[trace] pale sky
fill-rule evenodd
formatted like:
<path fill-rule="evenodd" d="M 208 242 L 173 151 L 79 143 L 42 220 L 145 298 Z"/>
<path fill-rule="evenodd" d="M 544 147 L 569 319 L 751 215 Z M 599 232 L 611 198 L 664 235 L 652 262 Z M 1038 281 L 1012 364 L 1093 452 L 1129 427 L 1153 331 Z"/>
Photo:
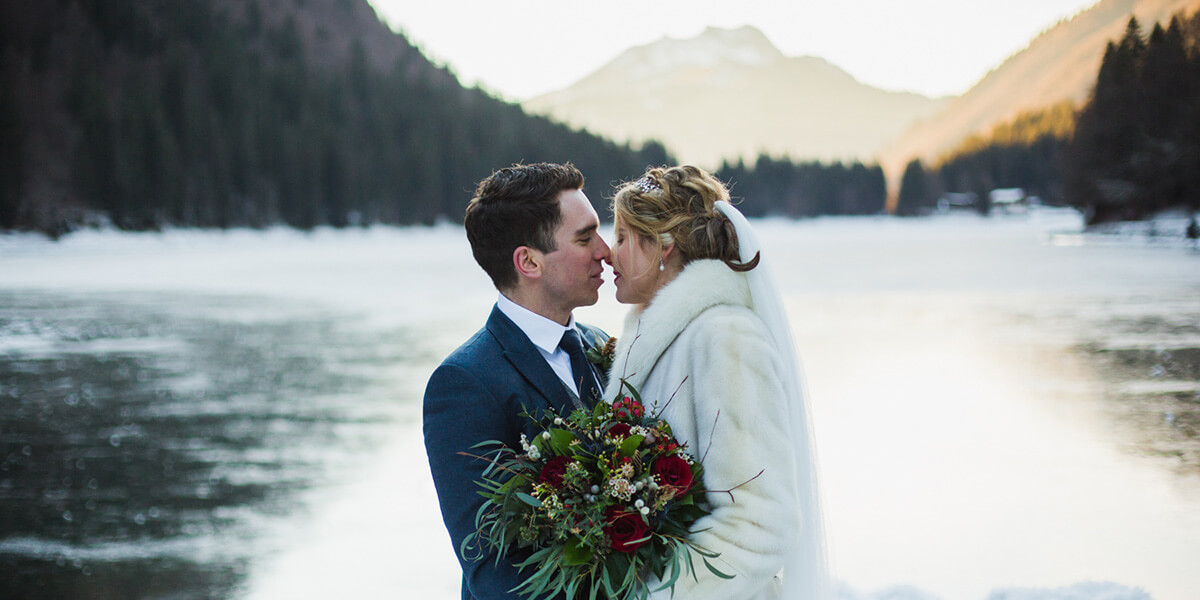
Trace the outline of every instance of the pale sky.
<path fill-rule="evenodd" d="M 932 96 L 961 94 L 1045 29 L 1095 4 L 1098 0 L 672 0 L 515 0 L 368 0 L 394 29 L 401 30 L 435 62 L 448 65 L 466 85 L 477 85 L 516 101 L 566 87 L 604 64 L 628 48 L 667 37 L 688 39 L 710 26 L 732 28 L 753 24 L 788 56 L 822 56 L 862 82 L 885 89 L 913 91 Z"/>

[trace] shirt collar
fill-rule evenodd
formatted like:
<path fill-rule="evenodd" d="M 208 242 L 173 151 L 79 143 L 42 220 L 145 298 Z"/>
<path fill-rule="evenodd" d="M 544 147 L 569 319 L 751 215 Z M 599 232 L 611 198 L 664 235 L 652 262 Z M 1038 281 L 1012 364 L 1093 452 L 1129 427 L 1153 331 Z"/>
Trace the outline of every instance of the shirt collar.
<path fill-rule="evenodd" d="M 556 352 L 563 336 L 566 331 L 575 327 L 574 316 L 570 316 L 566 327 L 515 303 L 501 293 L 498 297 L 497 306 L 501 312 L 518 326 L 535 345 L 550 355 Z"/>

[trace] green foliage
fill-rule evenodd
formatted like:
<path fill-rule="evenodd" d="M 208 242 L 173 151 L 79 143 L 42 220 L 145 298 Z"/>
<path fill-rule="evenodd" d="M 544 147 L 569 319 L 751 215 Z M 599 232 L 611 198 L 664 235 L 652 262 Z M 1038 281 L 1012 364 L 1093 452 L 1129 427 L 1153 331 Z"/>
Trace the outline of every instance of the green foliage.
<path fill-rule="evenodd" d="M 520 549 L 527 555 L 518 565 L 524 580 L 513 591 L 531 598 L 645 598 L 652 591 L 647 584 L 652 574 L 668 589 L 683 575 L 694 575 L 693 554 L 699 555 L 707 569 L 718 577 L 731 578 L 708 561 L 718 555 L 688 540 L 691 525 L 707 514 L 701 465 L 687 455 L 671 436 L 669 426 L 638 401 L 637 390 L 623 381 L 623 397 L 599 404 L 591 411 L 579 409 L 564 417 L 549 411 L 537 416 L 526 414 L 537 434 L 530 441 L 522 434 L 520 450 L 491 440 L 475 447 L 495 449 L 485 454 L 488 465 L 479 483 L 486 501 L 475 516 L 476 531 L 464 541 L 459 553 L 467 560 L 481 560 L 489 554 L 499 558 Z M 680 475 L 679 468 L 686 468 L 690 478 Z"/>

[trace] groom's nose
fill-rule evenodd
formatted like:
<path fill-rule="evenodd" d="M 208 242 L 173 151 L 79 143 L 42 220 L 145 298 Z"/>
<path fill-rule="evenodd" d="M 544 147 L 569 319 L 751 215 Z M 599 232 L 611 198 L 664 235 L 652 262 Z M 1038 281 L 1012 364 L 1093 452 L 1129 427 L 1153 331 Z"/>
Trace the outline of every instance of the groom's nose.
<path fill-rule="evenodd" d="M 593 259 L 600 261 L 608 261 L 611 254 L 610 248 L 601 236 L 597 236 L 598 243 L 596 252 Z"/>

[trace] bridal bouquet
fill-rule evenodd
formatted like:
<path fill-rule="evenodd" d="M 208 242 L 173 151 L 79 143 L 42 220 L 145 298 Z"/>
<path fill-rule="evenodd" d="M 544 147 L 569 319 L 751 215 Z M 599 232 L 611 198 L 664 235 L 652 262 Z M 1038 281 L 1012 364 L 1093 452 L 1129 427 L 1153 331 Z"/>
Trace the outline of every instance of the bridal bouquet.
<path fill-rule="evenodd" d="M 539 416 L 525 415 L 535 422 L 539 433 L 531 440 L 522 435 L 519 451 L 493 440 L 476 447 L 495 447 L 486 458 L 490 463 L 479 483 L 486 501 L 476 516 L 476 532 L 467 538 L 460 549 L 465 557 L 469 549 L 496 551 L 498 559 L 512 548 L 526 549 L 532 554 L 517 567 L 533 572 L 513 591 L 535 598 L 549 598 L 561 593 L 570 598 L 647 598 L 650 591 L 647 579 L 651 573 L 663 582 L 661 590 L 673 586 L 681 575 L 693 573 L 693 552 L 699 555 L 708 569 L 718 576 L 729 579 L 708 561 L 718 555 L 697 546 L 688 539 L 689 526 L 708 513 L 704 506 L 700 463 L 675 441 L 668 423 L 647 413 L 636 389 L 622 381 L 628 393 L 611 404 L 601 402 L 590 412 L 578 409 L 565 418 L 551 413 Z"/>

